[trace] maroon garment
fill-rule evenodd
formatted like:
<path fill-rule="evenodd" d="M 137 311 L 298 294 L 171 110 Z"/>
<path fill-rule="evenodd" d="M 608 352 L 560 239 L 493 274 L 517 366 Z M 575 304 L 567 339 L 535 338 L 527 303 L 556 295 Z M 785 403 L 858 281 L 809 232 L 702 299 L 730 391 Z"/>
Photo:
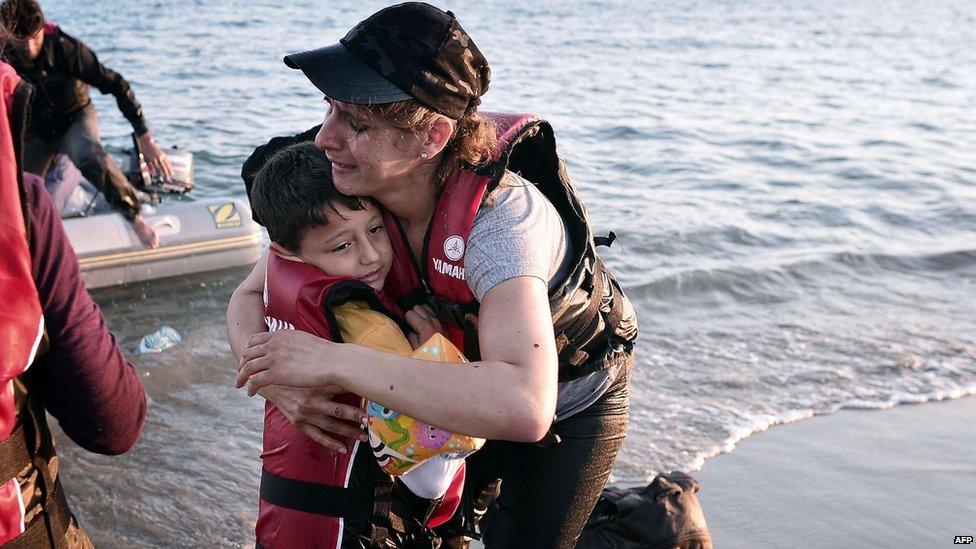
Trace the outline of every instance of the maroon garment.
<path fill-rule="evenodd" d="M 27 370 L 32 379 L 31 390 L 37 392 L 46 409 L 58 420 L 63 431 L 75 442 L 87 450 L 102 454 L 115 455 L 123 453 L 133 446 L 142 430 L 146 414 L 146 397 L 138 374 L 123 356 L 98 307 L 88 293 L 80 274 L 79 263 L 40 177 L 25 173 L 24 182 L 28 199 L 31 224 L 30 242 L 33 276 L 40 298 L 50 342 L 50 350 Z"/>

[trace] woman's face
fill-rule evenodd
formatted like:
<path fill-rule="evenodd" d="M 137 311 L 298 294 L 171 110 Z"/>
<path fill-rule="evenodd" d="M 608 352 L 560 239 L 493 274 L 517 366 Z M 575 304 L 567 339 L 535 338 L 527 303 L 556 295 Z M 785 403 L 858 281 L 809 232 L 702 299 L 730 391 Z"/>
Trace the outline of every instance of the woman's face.
<path fill-rule="evenodd" d="M 315 140 L 315 145 L 325 152 L 332 164 L 333 181 L 337 190 L 347 195 L 370 196 L 382 195 L 386 190 L 403 187 L 398 184 L 420 164 L 421 142 L 419 137 L 398 129 L 378 117 L 360 113 L 353 106 L 334 100 L 328 100 L 329 106 L 323 124 Z"/>

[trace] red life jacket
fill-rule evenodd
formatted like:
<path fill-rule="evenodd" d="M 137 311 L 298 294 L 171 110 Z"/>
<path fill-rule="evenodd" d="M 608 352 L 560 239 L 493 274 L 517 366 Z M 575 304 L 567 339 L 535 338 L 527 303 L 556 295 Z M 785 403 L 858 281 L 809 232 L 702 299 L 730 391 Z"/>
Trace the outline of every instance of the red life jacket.
<path fill-rule="evenodd" d="M 5 442 L 23 438 L 20 414 L 22 406 L 18 406 L 15 391 L 15 379 L 25 372 L 34 359 L 44 331 L 43 316 L 38 294 L 32 277 L 30 253 L 27 236 L 27 218 L 24 208 L 22 177 L 17 160 L 18 145 L 11 126 L 11 114 L 14 109 L 15 92 L 20 80 L 13 68 L 0 61 L 0 91 L 2 98 L 0 105 L 0 251 L 0 314 L 0 402 L 0 441 Z M 26 530 L 24 502 L 19 482 L 16 477 L 22 467 L 28 465 L 17 456 L 4 451 L 0 485 L 0 545 L 20 536 Z M 0 443 L 4 450 L 14 446 Z"/>
<path fill-rule="evenodd" d="M 486 197 L 496 188 L 506 171 L 516 172 L 535 185 L 557 210 L 567 228 L 572 246 L 572 269 L 564 281 L 548 292 L 559 356 L 559 381 L 572 379 L 610 366 L 620 351 L 631 349 L 637 337 L 636 317 L 632 307 L 613 276 L 601 261 L 595 247 L 600 244 L 609 245 L 615 236 L 594 239 L 585 210 L 556 151 L 553 130 L 547 122 L 528 114 L 482 113 L 495 124 L 499 144 L 491 161 L 475 170 L 457 168 L 444 185 L 425 238 L 423 257 L 418 272 L 404 234 L 398 225 L 390 224 L 396 267 L 388 278 L 386 288 L 407 307 L 420 302 L 428 302 L 449 325 L 451 340 L 472 360 L 478 360 L 477 317 L 479 305 L 468 285 L 464 271 L 464 251 L 475 219 Z"/>
<path fill-rule="evenodd" d="M 349 489 L 355 467 L 372 467 L 382 474 L 368 445 L 360 445 L 358 440 L 335 436 L 345 444 L 348 453 L 341 454 L 321 446 L 292 425 L 276 406 L 267 401 L 265 411 L 261 497 L 255 530 L 257 542 L 261 547 L 340 547 L 344 517 L 365 517 L 366 521 L 374 514 L 374 492 Z M 272 252 L 269 257 L 265 287 L 266 321 L 271 330 L 298 329 L 332 341 L 342 342 L 334 314 L 335 307 L 349 301 L 361 301 L 398 321 L 402 313 L 396 303 L 359 280 L 328 275 L 312 265 L 283 259 Z M 432 520 L 450 518 L 458 505 L 461 484 L 457 481 Z M 350 392 L 336 397 L 335 401 L 354 406 L 361 406 L 361 397 Z"/>

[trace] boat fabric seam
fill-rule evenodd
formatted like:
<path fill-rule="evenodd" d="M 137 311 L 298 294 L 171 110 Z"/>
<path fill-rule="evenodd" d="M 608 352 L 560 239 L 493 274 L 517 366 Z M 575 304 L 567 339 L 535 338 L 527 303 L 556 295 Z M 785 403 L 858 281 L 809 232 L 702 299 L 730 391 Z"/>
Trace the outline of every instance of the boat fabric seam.
<path fill-rule="evenodd" d="M 79 258 L 79 262 L 82 267 L 94 267 L 113 266 L 115 262 L 120 262 L 136 260 L 143 263 L 158 259 L 171 259 L 181 254 L 185 255 L 197 251 L 218 251 L 230 248 L 237 244 L 253 243 L 260 242 L 260 235 L 256 234 L 199 243 L 192 243 L 152 250 L 139 250 L 133 251 L 91 256 Z"/>

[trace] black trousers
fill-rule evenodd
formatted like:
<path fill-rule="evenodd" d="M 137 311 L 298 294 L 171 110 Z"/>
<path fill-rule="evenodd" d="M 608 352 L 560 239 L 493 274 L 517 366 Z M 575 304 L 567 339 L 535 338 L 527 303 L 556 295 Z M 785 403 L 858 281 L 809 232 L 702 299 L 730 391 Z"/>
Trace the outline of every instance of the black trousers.
<path fill-rule="evenodd" d="M 134 189 L 115 161 L 104 149 L 101 143 L 97 114 L 94 105 L 89 104 L 79 111 L 65 133 L 52 140 L 29 129 L 25 135 L 24 158 L 24 170 L 44 177 L 54 162 L 56 155 L 63 154 L 67 155 L 87 180 L 104 193 L 106 199 L 111 206 L 131 221 L 140 211 L 140 204 Z M 63 207 L 63 199 L 58 207 Z"/>
<path fill-rule="evenodd" d="M 601 398 L 583 411 L 553 425 L 552 430 L 562 440 L 557 444 L 545 447 L 532 444 L 503 441 L 490 441 L 480 450 L 468 458 L 465 490 L 468 519 L 479 498 L 484 502 L 484 492 L 497 488 L 497 479 L 501 479 L 500 490 L 481 520 L 482 538 L 487 549 L 510 548 L 572 548 L 604 487 L 625 436 L 629 418 L 630 376 L 633 363 L 632 353 L 623 354 L 617 379 Z"/>

